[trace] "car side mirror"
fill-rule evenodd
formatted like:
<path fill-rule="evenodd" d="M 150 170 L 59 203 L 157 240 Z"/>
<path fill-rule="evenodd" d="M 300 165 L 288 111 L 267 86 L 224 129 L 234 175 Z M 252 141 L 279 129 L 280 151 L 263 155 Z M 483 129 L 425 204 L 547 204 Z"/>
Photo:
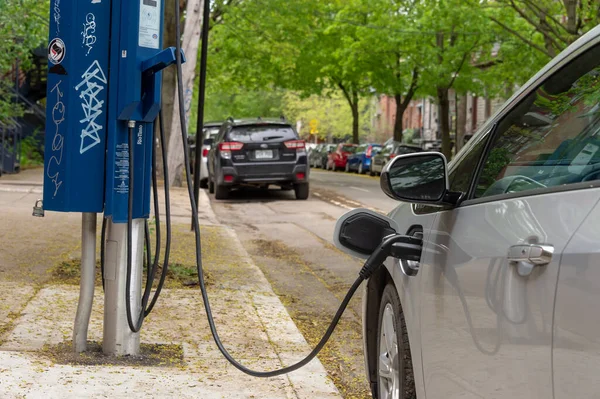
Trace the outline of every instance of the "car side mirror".
<path fill-rule="evenodd" d="M 377 248 L 386 236 L 397 234 L 399 228 L 396 222 L 390 218 L 367 209 L 358 208 L 348 212 L 339 218 L 336 224 L 334 235 L 334 242 L 337 248 L 350 255 L 360 258 L 367 259 Z"/>
<path fill-rule="evenodd" d="M 461 195 L 457 193 L 450 193 L 449 188 L 446 156 L 438 152 L 421 152 L 396 156 L 384 169 L 381 175 L 380 184 L 385 194 L 396 200 L 414 203 L 435 204 L 447 204 L 456 205 Z"/>

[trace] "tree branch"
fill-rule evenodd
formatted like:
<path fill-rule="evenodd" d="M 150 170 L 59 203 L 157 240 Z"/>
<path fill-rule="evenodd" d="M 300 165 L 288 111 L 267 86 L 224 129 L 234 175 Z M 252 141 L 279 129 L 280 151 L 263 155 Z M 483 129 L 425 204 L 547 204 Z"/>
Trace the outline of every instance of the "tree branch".
<path fill-rule="evenodd" d="M 401 105 L 403 110 L 407 108 L 415 93 L 418 87 L 419 72 L 417 67 L 413 69 L 411 84 L 407 93 L 404 97 L 404 99 Z"/>
<path fill-rule="evenodd" d="M 544 10 L 538 5 L 534 2 L 530 0 L 521 0 L 527 4 L 530 9 L 535 12 L 534 8 L 540 12 L 535 14 L 539 17 L 547 17 L 563 30 L 567 33 L 570 34 L 565 26 L 561 23 L 553 16 L 548 13 Z M 567 45 L 570 44 L 567 40 L 562 37 L 558 32 L 554 30 L 553 32 L 556 36 L 558 38 L 562 41 Z"/>
<path fill-rule="evenodd" d="M 514 10 L 524 19 L 540 33 L 557 49 L 562 49 L 563 47 L 556 42 L 555 38 L 550 35 L 547 27 L 551 28 L 549 24 L 545 21 L 545 14 L 536 14 L 540 19 L 540 23 L 537 23 L 532 19 L 522 10 L 515 4 L 514 0 L 510 0 L 511 5 Z"/>
<path fill-rule="evenodd" d="M 506 25 L 495 18 L 494 17 L 490 17 L 491 20 L 500 26 L 508 32 L 512 34 L 518 38 L 526 44 L 539 51 L 550 58 L 553 58 L 551 54 L 545 49 L 534 43 Z"/>

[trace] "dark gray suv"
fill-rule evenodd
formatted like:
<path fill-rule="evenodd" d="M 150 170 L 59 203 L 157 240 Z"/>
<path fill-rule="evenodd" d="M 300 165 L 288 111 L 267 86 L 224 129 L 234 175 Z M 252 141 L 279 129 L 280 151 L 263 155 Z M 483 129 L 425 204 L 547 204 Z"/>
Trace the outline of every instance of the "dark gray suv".
<path fill-rule="evenodd" d="M 247 186 L 257 186 L 267 190 L 270 185 L 276 185 L 284 189 L 294 189 L 296 199 L 307 200 L 309 193 L 309 170 L 305 142 L 299 138 L 298 134 L 288 122 L 282 119 L 275 120 L 258 118 L 251 120 L 237 120 L 229 119 L 222 125 L 216 138 L 209 152 L 208 162 L 209 178 L 209 192 L 214 193 L 216 199 L 226 199 L 231 189 Z"/>

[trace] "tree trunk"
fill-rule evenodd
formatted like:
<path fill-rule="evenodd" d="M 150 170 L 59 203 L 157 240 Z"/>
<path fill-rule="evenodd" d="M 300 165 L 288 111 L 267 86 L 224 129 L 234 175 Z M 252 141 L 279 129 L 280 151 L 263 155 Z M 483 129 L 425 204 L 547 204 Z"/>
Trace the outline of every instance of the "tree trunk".
<path fill-rule="evenodd" d="M 567 24 L 566 28 L 568 32 L 572 35 L 578 35 L 577 28 L 577 10 L 578 0 L 564 0 L 564 3 L 567 15 Z M 569 38 L 571 40 L 573 39 Z"/>
<path fill-rule="evenodd" d="M 452 157 L 452 153 L 450 137 L 449 114 L 450 114 L 449 95 L 449 90 L 444 87 L 437 89 L 438 102 L 440 107 L 439 122 L 440 129 L 442 137 L 442 152 L 449 161 Z"/>
<path fill-rule="evenodd" d="M 353 131 L 353 144 L 359 144 L 359 112 L 358 108 L 359 106 L 358 93 L 353 90 L 352 96 L 353 102 L 350 104 L 352 109 L 353 125 L 352 123 Z"/>
<path fill-rule="evenodd" d="M 402 142 L 403 136 L 403 115 L 407 107 L 403 104 L 402 99 L 402 94 L 396 94 L 394 95 L 396 106 L 396 114 L 393 133 L 393 139 L 398 142 Z"/>
<path fill-rule="evenodd" d="M 165 146 L 169 142 L 170 134 L 170 129 L 173 116 L 174 99 L 176 87 L 176 71 L 174 67 L 170 67 L 162 70 L 162 101 L 161 99 L 162 114 L 165 128 Z M 181 0 L 165 0 L 164 21 L 163 44 L 163 48 L 174 47 L 176 42 L 175 19 L 175 1 L 179 2 Z M 157 172 L 159 176 L 164 177 L 162 154 L 158 141 L 155 146 L 157 161 Z"/>
<path fill-rule="evenodd" d="M 182 74 L 184 98 L 185 118 L 186 127 L 189 127 L 189 120 L 195 79 L 195 75 L 201 31 L 202 19 L 203 0 L 189 0 L 187 4 L 185 24 L 183 34 L 182 48 L 186 56 L 186 62 L 182 66 Z M 172 186 L 181 186 L 184 166 L 184 156 L 179 113 L 179 102 L 177 90 L 174 95 L 174 104 L 171 125 L 168 150 L 169 182 Z M 201 145 L 201 140 L 196 143 Z"/>
<path fill-rule="evenodd" d="M 458 99 L 457 125 L 456 144 L 455 142 L 456 150 L 456 154 L 462 148 L 466 131 L 467 109 L 467 96 L 460 96 Z"/>

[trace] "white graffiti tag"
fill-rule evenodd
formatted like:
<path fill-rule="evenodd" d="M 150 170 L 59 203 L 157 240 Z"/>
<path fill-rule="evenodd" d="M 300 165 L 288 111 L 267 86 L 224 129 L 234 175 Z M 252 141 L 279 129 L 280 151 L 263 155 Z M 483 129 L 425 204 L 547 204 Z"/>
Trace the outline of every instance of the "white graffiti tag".
<path fill-rule="evenodd" d="M 85 128 L 81 131 L 81 136 L 80 155 L 99 144 L 101 141 L 99 133 L 103 128 L 102 124 L 97 123 L 97 118 L 103 114 L 103 110 L 104 100 L 100 100 L 98 97 L 105 88 L 107 83 L 107 79 L 98 61 L 96 59 L 82 76 L 83 80 L 74 88 L 77 92 L 81 87 L 86 87 L 80 94 L 81 103 L 85 117 L 78 122 L 86 124 Z"/>
<path fill-rule="evenodd" d="M 60 0 L 55 0 L 53 10 L 53 17 L 56 24 L 56 28 L 58 33 L 60 33 L 60 21 L 61 15 L 60 4 Z"/>
<path fill-rule="evenodd" d="M 97 39 L 95 35 L 96 25 L 95 15 L 89 12 L 86 16 L 86 20 L 83 25 L 82 38 L 83 36 L 82 44 L 88 48 L 86 55 L 87 56 L 93 48 L 94 44 L 95 44 Z"/>
<path fill-rule="evenodd" d="M 56 102 L 52 109 L 52 119 L 55 126 L 55 132 L 51 146 L 51 156 L 48 162 L 46 173 L 54 184 L 54 189 L 53 198 L 56 197 L 57 193 L 63 182 L 60 177 L 60 172 L 59 168 L 62 162 L 64 149 L 64 137 L 60 132 L 60 126 L 65 119 L 66 107 L 62 101 L 63 93 L 60 88 L 62 81 L 59 81 L 50 92 L 56 94 Z"/>

